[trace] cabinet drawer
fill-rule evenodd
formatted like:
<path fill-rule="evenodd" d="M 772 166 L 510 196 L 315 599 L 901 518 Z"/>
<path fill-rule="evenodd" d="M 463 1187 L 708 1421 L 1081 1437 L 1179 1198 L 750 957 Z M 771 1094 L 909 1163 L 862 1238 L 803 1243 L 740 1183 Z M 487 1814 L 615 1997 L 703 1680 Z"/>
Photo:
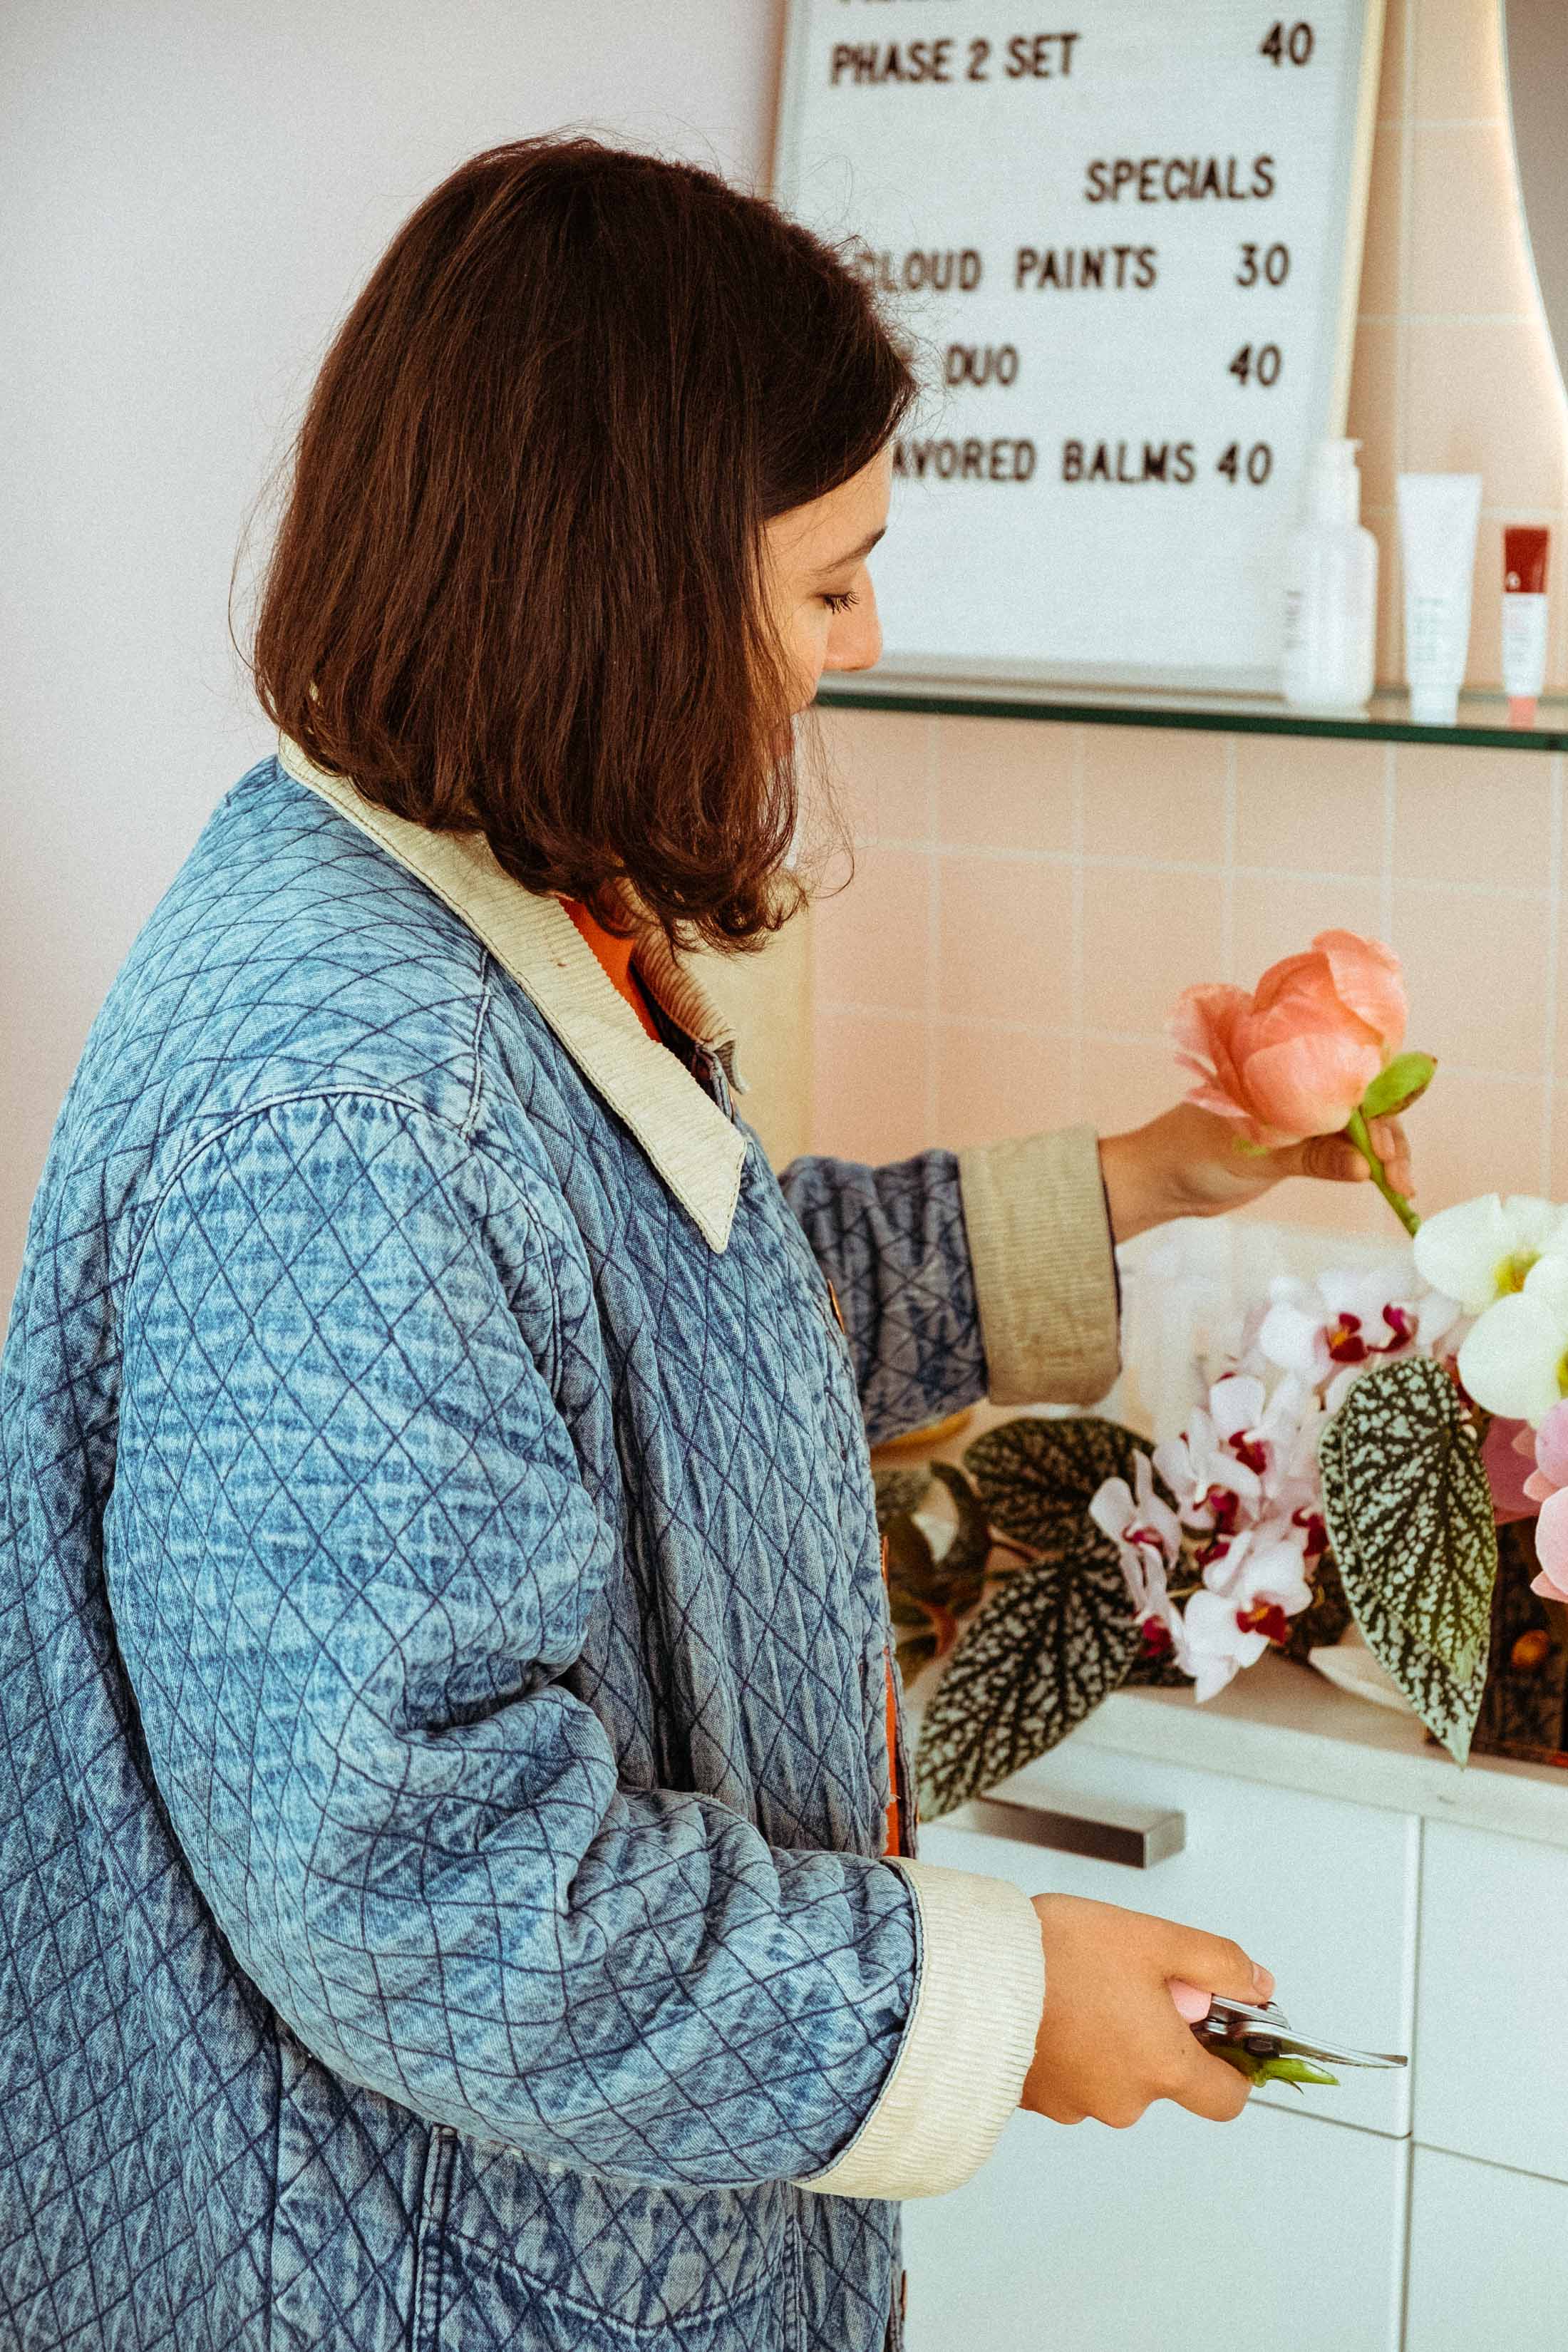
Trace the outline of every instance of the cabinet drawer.
<path fill-rule="evenodd" d="M 957 2192 L 904 2206 L 909 2352 L 1396 2352 L 1402 2278 L 1408 2143 L 1275 2112 L 1254 2101 L 1235 2124 L 1218 2126 L 1161 2103 L 1128 2132 L 1087 2123 L 1067 2131 L 1023 2112 L 1012 2117 L 990 2162 Z M 1466 2351 L 1505 2339 L 1476 2336 Z"/>
<path fill-rule="evenodd" d="M 1553 2007 L 1568 1938 L 1568 1853 L 1544 1845 L 1438 1823 L 1427 1823 L 1424 1846 L 1417 2033 L 1416 2137 L 1426 2144 L 1568 2181 L 1568 2047 Z"/>
<path fill-rule="evenodd" d="M 1418 1823 L 1411 1817 L 1072 1744 L 1071 1740 L 995 1790 L 1001 1798 L 1092 1813 L 1097 1801 L 1184 1814 L 1185 1849 L 1143 1870 L 1017 1843 L 965 1826 L 973 1818 L 964 1808 L 920 1830 L 921 1858 L 1011 1879 L 1027 1893 L 1056 1891 L 1115 1903 L 1233 1937 L 1276 1974 L 1279 2000 L 1298 2027 L 1373 2050 L 1411 2051 Z M 1405 2070 L 1360 2074 L 1344 2070 L 1338 2087 L 1300 2092 L 1283 2084 L 1254 2095 L 1258 2101 L 1396 2136 L 1410 2131 L 1409 2074 Z"/>
<path fill-rule="evenodd" d="M 1506 2347 L 1506 2352 L 1561 2352 L 1568 2324 L 1568 2187 L 1417 2147 L 1414 2155 L 1405 2352 L 1478 2352 L 1478 2347 Z"/>

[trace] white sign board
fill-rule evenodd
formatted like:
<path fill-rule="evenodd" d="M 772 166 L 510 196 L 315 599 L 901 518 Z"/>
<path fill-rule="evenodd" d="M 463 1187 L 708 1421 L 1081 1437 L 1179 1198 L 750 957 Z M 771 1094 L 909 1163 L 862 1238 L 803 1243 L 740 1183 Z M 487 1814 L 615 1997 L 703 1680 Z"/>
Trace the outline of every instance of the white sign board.
<path fill-rule="evenodd" d="M 1030 14 L 1031 0 L 793 0 L 775 179 L 782 206 L 835 242 L 846 241 L 918 347 L 926 399 L 897 438 L 892 524 L 874 563 L 890 676 L 1274 691 L 1279 681 L 1283 541 L 1298 518 L 1306 459 L 1316 439 L 1342 433 L 1382 28 L 1382 0 L 1303 0 L 1310 14 L 1280 16 L 1251 0 L 1082 0 L 1058 19 Z"/>

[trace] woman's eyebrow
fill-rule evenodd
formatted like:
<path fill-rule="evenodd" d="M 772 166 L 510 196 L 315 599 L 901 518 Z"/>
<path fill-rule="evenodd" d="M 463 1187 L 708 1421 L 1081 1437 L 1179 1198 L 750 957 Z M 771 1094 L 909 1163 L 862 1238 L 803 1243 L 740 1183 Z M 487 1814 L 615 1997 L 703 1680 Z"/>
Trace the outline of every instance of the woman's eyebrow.
<path fill-rule="evenodd" d="M 864 558 L 885 534 L 887 526 L 883 525 L 855 547 L 819 568 L 823 574 L 839 570 L 843 565 Z"/>

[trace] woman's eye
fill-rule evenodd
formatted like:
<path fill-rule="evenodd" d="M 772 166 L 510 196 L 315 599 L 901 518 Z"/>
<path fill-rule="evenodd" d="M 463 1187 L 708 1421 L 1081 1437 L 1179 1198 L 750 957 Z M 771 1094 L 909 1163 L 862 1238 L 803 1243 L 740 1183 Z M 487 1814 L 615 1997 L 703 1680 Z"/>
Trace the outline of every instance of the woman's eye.
<path fill-rule="evenodd" d="M 837 593 L 825 593 L 822 600 L 831 613 L 839 614 L 855 605 L 859 601 L 853 591 Z"/>

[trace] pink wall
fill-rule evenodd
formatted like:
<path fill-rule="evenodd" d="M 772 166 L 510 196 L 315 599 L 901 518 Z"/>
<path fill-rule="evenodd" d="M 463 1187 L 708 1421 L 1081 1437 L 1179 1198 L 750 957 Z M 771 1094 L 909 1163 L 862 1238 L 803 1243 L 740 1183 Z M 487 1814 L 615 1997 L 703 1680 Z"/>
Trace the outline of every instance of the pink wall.
<path fill-rule="evenodd" d="M 854 884 L 816 908 L 814 1146 L 878 1160 L 1084 1118 L 1107 1129 L 1147 1117 L 1180 1091 L 1162 1020 L 1181 986 L 1203 978 L 1245 981 L 1331 922 L 1389 938 L 1405 960 L 1413 1002 L 1412 1040 L 1441 1056 L 1444 1071 L 1417 1116 L 1423 1207 L 1486 1188 L 1568 1191 L 1568 1031 L 1559 1044 L 1563 761 L 1554 755 L 843 711 L 827 727 L 858 844 Z M 1564 406 L 1515 214 L 1495 10 L 1479 0 L 1392 0 L 1349 430 L 1362 437 L 1368 516 L 1384 547 L 1380 676 L 1401 673 L 1392 478 L 1400 467 L 1481 470 L 1486 480 L 1469 675 L 1496 682 L 1500 521 L 1540 519 L 1554 529 L 1553 678 L 1568 683 Z M 1396 1234 L 1381 1202 L 1300 1187 L 1274 1212 Z"/>

